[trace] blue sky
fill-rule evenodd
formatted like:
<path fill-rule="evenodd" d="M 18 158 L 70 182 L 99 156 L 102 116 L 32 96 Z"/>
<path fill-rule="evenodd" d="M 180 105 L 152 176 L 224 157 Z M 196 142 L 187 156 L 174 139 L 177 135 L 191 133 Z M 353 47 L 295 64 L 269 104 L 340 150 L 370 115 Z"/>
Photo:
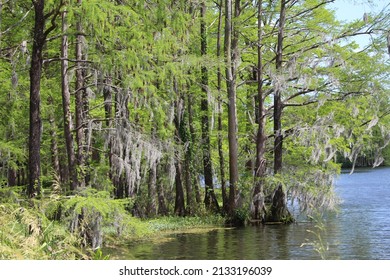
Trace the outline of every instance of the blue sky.
<path fill-rule="evenodd" d="M 379 12 L 387 5 L 389 4 L 389 0 L 337 0 L 329 6 L 336 11 L 336 16 L 339 20 L 344 21 L 352 21 L 358 19 L 363 19 L 364 13 Z M 358 36 L 353 39 L 362 47 L 368 44 L 369 40 L 368 36 Z"/>
<path fill-rule="evenodd" d="M 348 21 L 356 19 L 363 18 L 364 13 L 377 12 L 381 10 L 387 5 L 389 4 L 389 1 L 383 0 L 337 0 L 329 6 L 336 10 L 336 15 L 340 20 L 344 20 Z"/>

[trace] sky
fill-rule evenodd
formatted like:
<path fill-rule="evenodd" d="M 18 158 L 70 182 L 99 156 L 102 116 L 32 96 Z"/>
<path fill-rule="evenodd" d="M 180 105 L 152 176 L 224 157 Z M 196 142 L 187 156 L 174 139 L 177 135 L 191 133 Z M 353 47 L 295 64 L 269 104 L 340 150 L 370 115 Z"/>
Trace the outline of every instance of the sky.
<path fill-rule="evenodd" d="M 337 18 L 342 21 L 352 21 L 358 19 L 363 19 L 364 13 L 379 12 L 386 6 L 390 4 L 390 0 L 334 0 L 336 1 L 328 6 L 335 10 Z M 363 48 L 369 43 L 369 36 L 358 36 L 353 39 Z"/>
<path fill-rule="evenodd" d="M 377 12 L 381 11 L 385 6 L 389 4 L 389 1 L 383 0 L 337 0 L 329 6 L 336 10 L 336 15 L 340 20 L 344 20 L 349 21 L 361 18 L 362 20 L 364 13 Z"/>

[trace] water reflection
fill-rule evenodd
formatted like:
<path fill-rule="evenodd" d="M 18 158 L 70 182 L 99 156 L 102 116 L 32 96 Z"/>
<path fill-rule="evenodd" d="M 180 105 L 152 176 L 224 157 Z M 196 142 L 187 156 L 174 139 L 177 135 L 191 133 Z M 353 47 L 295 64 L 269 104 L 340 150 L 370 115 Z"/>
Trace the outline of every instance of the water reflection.
<path fill-rule="evenodd" d="M 346 173 L 341 174 L 337 181 L 337 191 L 343 201 L 340 207 L 340 212 L 336 215 L 328 215 L 324 224 L 324 231 L 320 232 L 324 244 L 329 246 L 326 256 L 331 259 L 390 259 L 390 168 L 379 168 L 377 169 L 361 169 L 350 175 Z M 158 244 L 130 244 L 131 256 L 137 259 L 217 259 L 221 260 L 248 259 L 320 259 L 320 255 L 316 252 L 312 246 L 300 246 L 304 243 L 312 241 L 318 241 L 316 236 L 307 230 L 318 232 L 313 223 L 300 223 L 286 226 L 264 226 L 216 230 L 203 234 L 181 234 L 173 236 L 169 241 Z M 127 258 L 125 255 L 120 258 Z"/>
<path fill-rule="evenodd" d="M 235 229 L 223 229 L 215 230 L 205 234 L 181 234 L 175 235 L 173 239 L 163 243 L 154 245 L 146 244 L 130 244 L 132 255 L 138 259 L 217 259 L 221 260 L 250 259 L 316 259 L 320 258 L 314 254 L 311 248 L 301 246 L 309 237 L 307 230 L 309 227 L 302 225 L 291 225 L 289 226 L 268 226 L 250 227 Z"/>

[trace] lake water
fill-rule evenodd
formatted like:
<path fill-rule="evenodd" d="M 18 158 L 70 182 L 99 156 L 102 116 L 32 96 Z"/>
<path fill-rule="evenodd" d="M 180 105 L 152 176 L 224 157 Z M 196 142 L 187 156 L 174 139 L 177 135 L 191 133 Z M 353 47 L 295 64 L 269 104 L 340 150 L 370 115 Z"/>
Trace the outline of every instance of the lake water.
<path fill-rule="evenodd" d="M 119 258 L 152 259 L 186 259 L 190 260 L 207 259 L 217 260 L 252 259 L 294 259 L 301 260 L 326 258 L 331 259 L 390 259 L 390 168 L 378 168 L 376 169 L 358 169 L 351 175 L 344 173 L 340 175 L 336 181 L 336 190 L 343 202 L 338 213 L 326 217 L 321 231 L 315 227 L 316 223 L 302 222 L 290 225 L 249 226 L 244 228 L 215 230 L 207 233 L 199 234 L 178 234 L 168 241 L 158 244 L 142 243 L 129 245 L 129 256 L 123 255 Z M 315 249 L 324 249 L 322 257 Z M 322 245 L 316 247 L 311 244 L 318 243 L 322 240 Z"/>

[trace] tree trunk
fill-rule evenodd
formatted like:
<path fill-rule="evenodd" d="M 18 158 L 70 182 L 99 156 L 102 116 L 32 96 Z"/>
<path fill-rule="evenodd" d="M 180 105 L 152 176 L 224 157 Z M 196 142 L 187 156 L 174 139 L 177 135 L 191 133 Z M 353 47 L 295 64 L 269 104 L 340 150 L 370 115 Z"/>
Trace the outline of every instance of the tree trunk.
<path fill-rule="evenodd" d="M 130 113 L 128 105 L 129 101 L 129 93 L 120 90 L 115 93 L 115 116 L 118 120 L 115 122 L 115 126 L 121 125 L 126 126 L 129 119 Z M 111 170 L 113 179 L 112 179 L 116 194 L 117 198 L 129 197 L 133 197 L 135 195 L 135 191 L 131 185 L 127 185 L 124 172 L 120 174 L 113 169 L 117 167 L 112 166 Z M 125 157 L 127 152 L 127 148 L 128 147 L 124 146 L 124 150 L 122 156 Z M 113 156 L 113 152 L 110 152 L 111 156 Z M 117 154 L 117 156 L 121 156 L 121 155 Z M 128 152 L 131 153 L 131 151 Z M 125 160 L 125 158 L 122 159 Z"/>
<path fill-rule="evenodd" d="M 110 129 L 113 128 L 113 112 L 112 89 L 111 85 L 112 79 L 109 75 L 104 79 L 103 96 L 104 100 L 105 122 L 106 128 Z M 112 137 L 111 133 L 108 133 L 108 152 L 107 156 L 109 165 L 109 178 L 113 183 L 115 190 L 115 194 L 116 198 L 123 197 L 123 190 L 118 190 L 118 183 L 113 181 L 116 176 L 113 167 L 113 159 L 114 153 L 112 145 Z"/>
<path fill-rule="evenodd" d="M 210 146 L 209 118 L 208 89 L 208 71 L 207 67 L 203 66 L 201 68 L 201 82 L 202 90 L 201 107 L 202 115 L 201 119 L 202 137 L 203 164 L 205 184 L 205 197 L 204 201 L 206 209 L 208 209 L 214 212 L 219 212 L 219 206 L 214 191 L 212 166 Z M 200 30 L 201 36 L 201 55 L 203 56 L 207 55 L 207 39 L 205 19 L 206 13 L 206 6 L 204 0 L 201 4 L 201 26 Z"/>
<path fill-rule="evenodd" d="M 230 179 L 229 186 L 229 201 L 228 214 L 233 217 L 236 206 L 236 198 L 238 179 L 238 150 L 237 127 L 236 96 L 236 79 L 237 65 L 239 57 L 238 48 L 238 32 L 235 28 L 233 33 L 233 24 L 232 19 L 233 15 L 232 10 L 232 0 L 225 0 L 225 35 L 224 42 L 226 69 L 226 81 L 228 97 L 228 131 L 229 153 L 229 175 Z M 238 17 L 240 10 L 240 1 L 236 0 L 235 3 L 234 18 Z"/>
<path fill-rule="evenodd" d="M 72 131 L 73 128 L 72 119 L 70 108 L 70 95 L 68 75 L 68 39 L 67 32 L 68 28 L 66 19 L 67 13 L 65 10 L 62 15 L 62 42 L 61 51 L 62 59 L 61 63 L 62 79 L 62 100 L 63 104 L 64 124 L 64 133 L 66 145 L 68 161 L 69 174 L 70 186 L 70 190 L 73 191 L 77 189 L 78 180 L 77 180 L 76 157 L 75 159 Z"/>
<path fill-rule="evenodd" d="M 158 178 L 157 187 L 158 207 L 158 214 L 164 216 L 168 214 L 168 210 L 166 204 L 166 199 L 164 191 L 164 183 L 163 176 L 155 176 Z M 157 172 L 160 173 L 164 173 L 164 170 L 161 170 L 161 168 L 165 167 L 165 166 L 161 164 L 159 169 L 157 169 Z"/>
<path fill-rule="evenodd" d="M 55 121 L 54 112 L 51 111 L 49 114 L 50 133 L 51 139 L 51 156 L 53 168 L 58 180 L 61 181 L 61 176 L 59 158 L 58 148 L 57 135 L 57 127 Z M 50 108 L 53 108 L 53 98 L 50 96 L 48 99 L 48 104 Z"/>
<path fill-rule="evenodd" d="M 282 157 L 283 149 L 282 145 L 283 143 L 282 126 L 281 122 L 282 112 L 283 107 L 281 98 L 282 88 L 281 90 L 282 85 L 278 84 L 282 81 L 277 81 L 275 86 L 274 101 L 274 150 L 274 173 L 276 174 L 280 172 L 282 167 Z M 276 69 L 277 75 L 282 75 L 283 44 L 284 36 L 284 30 L 286 15 L 286 0 L 282 0 L 280 13 L 278 35 L 276 61 Z"/>
<path fill-rule="evenodd" d="M 191 164 L 186 155 L 186 158 L 184 164 L 184 176 L 185 180 L 186 196 L 186 203 L 187 205 L 186 210 L 186 214 L 189 215 L 193 215 L 195 211 L 196 207 L 194 201 L 194 195 L 192 187 L 192 182 L 191 178 L 190 165 Z"/>
<path fill-rule="evenodd" d="M 186 111 L 184 108 L 188 107 L 186 102 L 195 102 L 189 98 L 185 99 L 183 96 L 183 115 L 188 115 L 188 119 L 183 116 L 180 132 L 180 140 L 182 144 L 184 144 L 185 149 L 184 160 L 184 182 L 186 194 L 186 215 L 192 215 L 196 209 L 194 193 L 192 184 L 193 182 L 193 170 L 192 166 L 193 162 L 193 142 L 190 135 L 189 136 L 187 125 L 189 126 L 190 120 L 192 121 L 192 116 L 189 116 L 190 110 Z M 190 92 L 186 92 L 188 96 Z M 189 87 L 185 90 L 187 91 Z"/>
<path fill-rule="evenodd" d="M 176 215 L 181 216 L 185 216 L 185 202 L 183 186 L 182 179 L 182 165 L 180 153 L 177 149 L 175 152 L 175 167 L 176 171 L 175 180 L 175 195 L 176 193 L 175 202 L 175 207 L 174 211 Z M 177 100 L 175 103 L 176 112 L 174 120 L 175 126 L 175 136 L 176 142 L 178 147 L 182 146 L 182 142 L 183 118 L 183 112 L 184 102 L 179 92 L 177 82 L 174 78 L 173 85 L 174 91 L 177 95 Z"/>
<path fill-rule="evenodd" d="M 75 47 L 76 61 L 76 83 L 75 87 L 76 89 L 75 93 L 76 127 L 77 158 L 77 162 L 79 169 L 79 183 L 82 188 L 86 183 L 85 179 L 86 177 L 85 162 L 85 136 L 84 131 L 85 127 L 84 110 L 84 96 L 86 95 L 86 91 L 84 83 L 84 63 L 82 63 L 83 57 L 83 39 L 84 41 L 83 30 L 81 20 L 81 14 L 78 14 L 77 17 L 76 29 L 77 34 Z M 82 0 L 77 0 L 78 5 L 82 5 Z"/>
<path fill-rule="evenodd" d="M 252 219 L 257 220 L 263 220 L 265 211 L 264 200 L 264 178 L 266 174 L 266 160 L 265 156 L 266 150 L 266 140 L 267 138 L 265 129 L 266 119 L 265 109 L 264 105 L 263 86 L 262 45 L 262 32 L 263 34 L 262 25 L 262 1 L 258 0 L 258 43 L 257 50 L 258 54 L 257 71 L 257 88 L 258 112 L 257 116 L 258 130 L 256 140 L 256 152 L 254 189 L 253 194 L 251 211 Z"/>
<path fill-rule="evenodd" d="M 184 194 L 182 180 L 182 166 L 180 158 L 178 154 L 179 153 L 176 153 L 175 166 L 176 171 L 175 180 L 175 194 L 176 192 L 175 201 L 175 206 L 174 210 L 175 214 L 179 216 L 183 216 L 185 215 L 185 211 Z"/>
<path fill-rule="evenodd" d="M 103 94 L 104 100 L 104 106 L 106 123 L 106 127 L 108 128 L 112 127 L 112 116 L 113 118 L 112 109 L 112 103 L 113 105 L 112 96 L 112 86 L 111 88 L 112 78 L 109 76 L 107 76 L 104 80 Z"/>
<path fill-rule="evenodd" d="M 194 129 L 193 118 L 194 113 L 192 107 L 193 97 L 189 92 L 187 100 L 188 118 L 188 122 L 191 139 L 190 142 L 191 143 L 188 148 L 188 156 L 190 156 L 189 161 L 190 164 L 191 180 L 195 190 L 195 199 L 197 204 L 201 204 L 201 197 L 199 185 L 196 172 L 195 171 L 193 160 L 193 152 L 194 144 L 196 140 L 195 127 Z"/>
<path fill-rule="evenodd" d="M 192 186 L 192 176 L 191 167 L 192 161 L 191 163 L 192 155 L 192 150 L 191 152 L 192 145 L 188 144 L 187 147 L 185 154 L 184 171 L 185 184 L 186 192 L 186 204 L 187 202 L 186 213 L 188 215 L 192 215 L 194 212 L 196 206 L 195 205 L 194 194 Z M 191 143 L 190 142 L 187 138 L 187 143 Z"/>
<path fill-rule="evenodd" d="M 41 132 L 40 99 L 40 85 L 42 70 L 42 53 L 45 42 L 45 34 L 44 30 L 45 26 L 44 3 L 44 0 L 36 0 L 38 1 L 33 1 L 35 14 L 35 21 L 33 33 L 33 46 L 31 56 L 30 81 L 30 103 L 29 136 L 29 182 L 27 190 L 27 193 L 30 198 L 40 194 L 41 190 L 41 186 L 40 173 L 41 169 L 40 162 Z"/>
<path fill-rule="evenodd" d="M 275 87 L 276 87 L 274 97 L 274 133 L 275 137 L 274 142 L 274 174 L 279 174 L 282 170 L 283 139 L 282 130 L 282 125 L 281 121 L 283 106 L 281 98 L 282 89 L 282 85 L 279 85 L 280 81 L 277 81 Z M 286 195 L 282 185 L 278 185 L 273 194 L 272 199 L 271 214 L 269 218 L 272 222 L 290 222 L 294 220 L 287 208 Z M 287 0 L 282 0 L 280 12 L 278 36 L 276 60 L 276 67 L 277 75 L 282 75 L 283 67 L 283 48 L 284 32 L 286 16 L 286 6 Z"/>
<path fill-rule="evenodd" d="M 277 222 L 290 223 L 294 221 L 294 220 L 286 205 L 286 195 L 281 185 L 279 185 L 275 190 L 272 197 L 272 203 L 270 211 L 270 215 L 267 220 L 267 222 Z"/>
<path fill-rule="evenodd" d="M 217 81 L 218 99 L 217 97 L 218 107 L 217 124 L 218 132 L 217 139 L 219 160 L 220 174 L 221 186 L 223 206 L 223 212 L 226 213 L 228 212 L 228 202 L 229 200 L 226 188 L 225 167 L 225 161 L 223 151 L 223 141 L 222 134 L 223 130 L 222 121 L 222 91 L 221 93 L 222 85 L 222 75 L 221 68 L 222 67 L 218 66 L 217 73 Z M 221 37 L 222 15 L 222 10 L 223 0 L 221 0 L 218 6 L 219 13 L 218 20 L 217 43 L 217 52 L 218 62 L 221 55 Z"/>
<path fill-rule="evenodd" d="M 158 162 L 156 161 L 154 162 L 153 162 L 149 171 L 148 193 L 148 197 L 147 214 L 148 217 L 152 217 L 156 216 L 157 212 L 157 200 L 156 202 L 157 194 L 157 168 Z"/>
<path fill-rule="evenodd" d="M 9 166 L 8 165 L 7 176 L 8 185 L 9 187 L 16 186 L 17 184 L 17 171 L 13 168 Z"/>
<path fill-rule="evenodd" d="M 19 169 L 17 173 L 17 185 L 26 185 L 25 171 L 25 167 L 24 164 L 19 164 Z"/>

